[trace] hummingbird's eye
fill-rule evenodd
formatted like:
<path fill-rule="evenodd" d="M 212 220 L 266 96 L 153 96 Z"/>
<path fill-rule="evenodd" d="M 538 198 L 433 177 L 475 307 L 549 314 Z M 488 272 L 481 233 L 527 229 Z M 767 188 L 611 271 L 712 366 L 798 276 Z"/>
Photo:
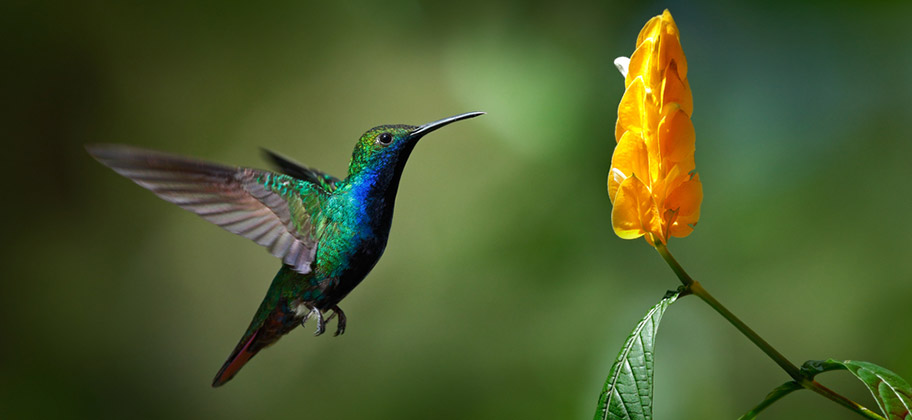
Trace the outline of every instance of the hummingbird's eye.
<path fill-rule="evenodd" d="M 387 145 L 391 143 L 392 139 L 392 135 L 387 132 L 385 132 L 380 134 L 377 138 L 377 142 L 383 145 Z"/>

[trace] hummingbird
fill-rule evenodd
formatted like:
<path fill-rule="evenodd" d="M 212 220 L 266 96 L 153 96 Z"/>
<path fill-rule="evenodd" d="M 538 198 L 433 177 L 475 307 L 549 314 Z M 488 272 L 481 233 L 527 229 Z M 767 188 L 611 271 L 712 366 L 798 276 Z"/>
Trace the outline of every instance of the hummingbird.
<path fill-rule="evenodd" d="M 398 124 L 377 126 L 364 133 L 355 145 L 347 176 L 342 180 L 264 149 L 265 154 L 278 171 L 229 166 L 123 145 L 89 145 L 85 147 L 92 157 L 160 197 L 196 214 L 228 231 L 252 240 L 280 259 L 282 264 L 246 331 L 213 380 L 212 387 L 218 387 L 231 380 L 246 363 L 262 349 L 273 344 L 296 327 L 314 318 L 317 337 L 325 332 L 327 322 L 337 317 L 335 337 L 345 332 L 347 319 L 339 304 L 370 272 L 385 250 L 391 225 L 396 194 L 406 161 L 420 138 L 453 122 L 480 116 L 484 112 L 469 112 L 418 126 Z"/>

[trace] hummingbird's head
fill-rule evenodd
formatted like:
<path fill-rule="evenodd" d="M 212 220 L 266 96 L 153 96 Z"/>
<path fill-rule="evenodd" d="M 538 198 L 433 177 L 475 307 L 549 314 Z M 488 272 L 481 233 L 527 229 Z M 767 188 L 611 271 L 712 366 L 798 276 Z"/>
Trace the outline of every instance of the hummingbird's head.
<path fill-rule="evenodd" d="M 384 125 L 372 128 L 363 134 L 355 147 L 349 170 L 349 176 L 365 171 L 377 173 L 387 173 L 391 175 L 400 173 L 418 140 L 427 134 L 450 123 L 484 114 L 483 112 L 472 112 L 454 116 L 419 126 L 401 125 Z"/>

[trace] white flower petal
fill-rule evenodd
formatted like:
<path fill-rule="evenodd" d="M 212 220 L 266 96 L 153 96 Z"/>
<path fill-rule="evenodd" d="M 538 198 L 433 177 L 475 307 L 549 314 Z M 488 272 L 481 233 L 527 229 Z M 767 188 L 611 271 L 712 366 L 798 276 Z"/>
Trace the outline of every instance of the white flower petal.
<path fill-rule="evenodd" d="M 622 75 L 622 76 L 626 78 L 628 72 L 628 68 L 630 60 L 628 57 L 621 56 L 615 59 L 614 63 L 617 68 Z"/>

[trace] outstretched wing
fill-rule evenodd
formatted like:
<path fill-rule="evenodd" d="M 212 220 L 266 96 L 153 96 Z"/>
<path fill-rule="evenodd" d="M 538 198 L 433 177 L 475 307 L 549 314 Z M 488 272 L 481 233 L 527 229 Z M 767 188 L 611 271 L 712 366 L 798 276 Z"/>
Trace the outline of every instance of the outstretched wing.
<path fill-rule="evenodd" d="M 303 180 L 262 170 L 225 166 L 143 149 L 119 145 L 87 145 L 88 152 L 98 161 L 169 202 L 174 203 L 233 233 L 246 237 L 267 248 L 269 252 L 301 273 L 309 273 L 316 246 L 311 221 L 326 193 L 323 189 Z"/>
<path fill-rule="evenodd" d="M 324 188 L 326 191 L 331 192 L 335 190 L 340 180 L 324 172 L 304 166 L 292 160 L 267 149 L 263 148 L 262 152 L 273 164 L 279 171 L 290 176 L 317 184 Z"/>

